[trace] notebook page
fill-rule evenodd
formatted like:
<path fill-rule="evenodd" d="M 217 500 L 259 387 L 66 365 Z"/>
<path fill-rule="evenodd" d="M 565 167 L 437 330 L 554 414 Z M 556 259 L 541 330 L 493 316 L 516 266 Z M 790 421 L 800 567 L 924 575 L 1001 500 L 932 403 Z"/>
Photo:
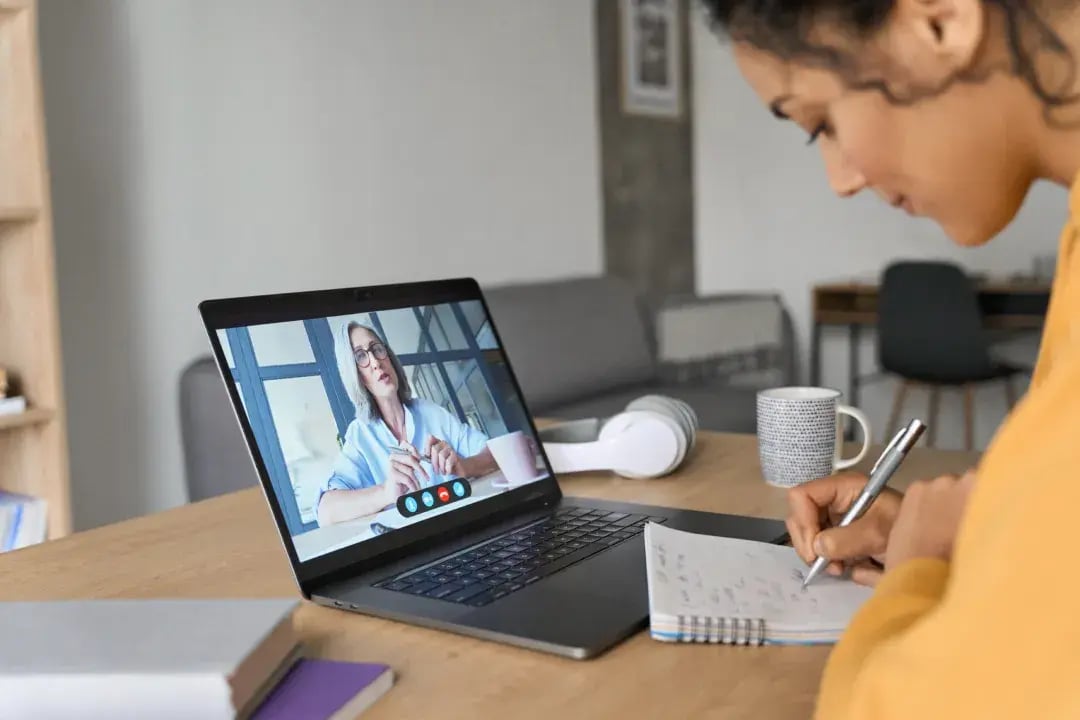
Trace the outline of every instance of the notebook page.
<path fill-rule="evenodd" d="M 778 629 L 804 631 L 841 630 L 846 627 L 852 615 L 873 591 L 856 583 L 821 574 L 804 590 L 801 585 L 807 566 L 791 548 L 759 542 L 703 535 L 677 530 L 649 522 L 644 533 L 651 612 L 653 615 L 764 619 L 767 626 Z"/>

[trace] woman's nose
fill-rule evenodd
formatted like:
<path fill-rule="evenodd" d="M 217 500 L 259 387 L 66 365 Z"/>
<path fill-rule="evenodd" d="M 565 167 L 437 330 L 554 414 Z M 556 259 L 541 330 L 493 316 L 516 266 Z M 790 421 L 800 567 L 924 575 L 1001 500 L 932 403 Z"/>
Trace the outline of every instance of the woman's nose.
<path fill-rule="evenodd" d="M 868 184 L 866 179 L 858 169 L 850 163 L 836 143 L 823 138 L 820 144 L 822 157 L 830 187 L 839 197 L 844 198 L 853 196 L 865 188 Z"/>

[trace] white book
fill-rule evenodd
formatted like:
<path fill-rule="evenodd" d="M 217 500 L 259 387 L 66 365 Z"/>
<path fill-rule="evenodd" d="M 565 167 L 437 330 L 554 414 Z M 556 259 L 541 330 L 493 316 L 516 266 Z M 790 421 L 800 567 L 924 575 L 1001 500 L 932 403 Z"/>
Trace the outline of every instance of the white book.
<path fill-rule="evenodd" d="M 0 718 L 7 720 L 99 719 L 224 720 L 249 716 L 301 653 L 291 616 L 298 603 L 294 600 L 234 600 L 100 600 L 0 603 Z"/>
<path fill-rule="evenodd" d="M 44 499 L 31 496 L 0 491 L 0 552 L 18 549 L 44 541 L 46 537 L 47 504 Z"/>
<path fill-rule="evenodd" d="M 12 397 L 0 398 L 0 415 L 23 413 L 27 407 L 26 399 L 22 396 L 14 396 Z"/>
<path fill-rule="evenodd" d="M 805 590 L 801 585 L 807 566 L 791 547 L 759 542 L 697 534 L 648 523 L 644 531 L 650 612 L 650 632 L 654 639 L 672 642 L 705 642 L 746 645 L 835 643 L 856 611 L 873 594 L 870 588 L 827 575 L 818 576 Z"/>

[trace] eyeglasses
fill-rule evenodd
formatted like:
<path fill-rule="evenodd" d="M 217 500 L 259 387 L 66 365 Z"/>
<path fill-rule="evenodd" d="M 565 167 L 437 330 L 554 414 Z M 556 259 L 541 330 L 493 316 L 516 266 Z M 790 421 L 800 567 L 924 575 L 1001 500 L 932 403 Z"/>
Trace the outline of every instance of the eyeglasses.
<path fill-rule="evenodd" d="M 371 356 L 373 356 L 378 360 L 386 359 L 388 355 L 388 350 L 386 346 L 378 342 L 374 342 L 367 348 L 354 348 L 353 353 L 355 361 L 360 368 L 366 368 L 370 363 Z"/>

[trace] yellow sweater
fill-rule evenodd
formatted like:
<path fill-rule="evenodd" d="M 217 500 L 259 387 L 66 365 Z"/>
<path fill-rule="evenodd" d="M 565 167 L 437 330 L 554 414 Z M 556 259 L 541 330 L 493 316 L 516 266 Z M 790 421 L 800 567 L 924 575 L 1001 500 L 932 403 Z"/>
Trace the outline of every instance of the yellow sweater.
<path fill-rule="evenodd" d="M 1070 219 L 1062 234 L 1050 306 L 1032 386 L 998 432 L 977 469 L 977 482 L 960 529 L 951 563 L 930 559 L 914 559 L 888 572 L 833 651 L 826 668 L 816 710 L 818 720 L 967 719 L 1080 718 L 1080 248 L 1080 180 L 1069 193 Z"/>

